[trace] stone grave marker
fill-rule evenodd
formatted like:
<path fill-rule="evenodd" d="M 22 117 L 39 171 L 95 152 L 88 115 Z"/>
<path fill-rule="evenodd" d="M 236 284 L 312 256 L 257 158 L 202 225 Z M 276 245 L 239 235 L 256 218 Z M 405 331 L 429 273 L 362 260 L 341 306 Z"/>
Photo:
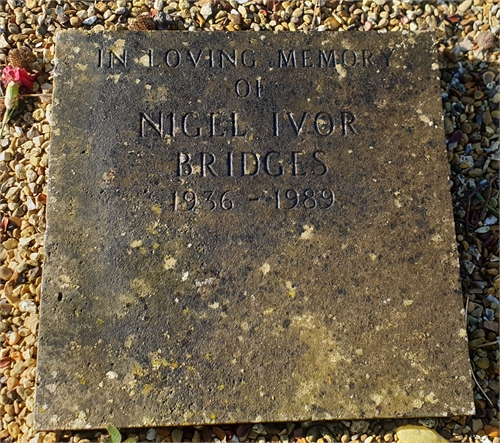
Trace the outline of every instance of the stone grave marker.
<path fill-rule="evenodd" d="M 312 34 L 131 32 L 86 34 L 66 31 L 57 35 L 46 245 L 35 414 L 37 429 L 99 428 L 111 422 L 118 427 L 396 417 L 422 417 L 472 414 L 473 402 L 448 177 L 436 59 L 430 35 L 354 33 L 316 33 Z"/>

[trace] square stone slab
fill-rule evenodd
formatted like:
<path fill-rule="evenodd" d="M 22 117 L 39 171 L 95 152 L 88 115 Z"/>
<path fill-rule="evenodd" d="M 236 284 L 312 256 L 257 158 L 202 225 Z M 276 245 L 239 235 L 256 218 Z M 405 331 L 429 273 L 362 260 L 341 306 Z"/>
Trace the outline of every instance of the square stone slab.
<path fill-rule="evenodd" d="M 35 415 L 38 429 L 100 428 L 109 423 L 121 427 L 247 422 L 442 416 L 472 414 L 473 404 L 446 159 L 437 66 L 430 35 L 355 33 L 316 33 L 312 34 L 131 32 L 91 34 L 64 32 L 58 33 L 44 278 Z"/>

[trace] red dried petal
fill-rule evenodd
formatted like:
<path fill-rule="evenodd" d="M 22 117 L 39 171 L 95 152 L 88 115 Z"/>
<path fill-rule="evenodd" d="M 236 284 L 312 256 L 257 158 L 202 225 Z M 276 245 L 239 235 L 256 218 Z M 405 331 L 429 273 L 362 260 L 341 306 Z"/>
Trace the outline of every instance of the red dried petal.
<path fill-rule="evenodd" d="M 9 83 L 14 82 L 21 86 L 22 85 L 28 88 L 28 89 L 32 89 L 35 76 L 28 73 L 25 68 L 13 67 L 8 66 L 3 69 L 1 81 L 6 87 Z"/>

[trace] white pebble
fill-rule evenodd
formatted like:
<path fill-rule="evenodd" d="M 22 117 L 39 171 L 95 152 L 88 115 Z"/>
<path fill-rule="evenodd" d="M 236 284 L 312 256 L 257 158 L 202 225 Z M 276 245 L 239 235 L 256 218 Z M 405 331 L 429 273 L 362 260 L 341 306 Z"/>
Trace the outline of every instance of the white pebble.
<path fill-rule="evenodd" d="M 37 312 L 37 307 L 35 303 L 31 300 L 22 300 L 19 304 L 19 310 L 24 313 L 24 312 L 29 313 L 33 313 L 33 314 Z"/>
<path fill-rule="evenodd" d="M 85 25 L 92 25 L 96 22 L 97 18 L 98 17 L 94 15 L 86 19 L 82 22 L 84 26 Z"/>

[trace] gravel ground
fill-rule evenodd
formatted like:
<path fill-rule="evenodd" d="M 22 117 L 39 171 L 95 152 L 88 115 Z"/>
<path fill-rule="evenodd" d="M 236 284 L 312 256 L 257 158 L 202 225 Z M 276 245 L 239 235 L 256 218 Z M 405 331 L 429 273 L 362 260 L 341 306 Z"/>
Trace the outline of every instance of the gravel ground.
<path fill-rule="evenodd" d="M 43 270 L 46 190 L 45 182 L 50 134 L 52 75 L 55 33 L 73 27 L 90 30 L 152 29 L 171 30 L 241 30 L 294 32 L 308 30 L 331 32 L 389 32 L 400 30 L 431 32 L 437 35 L 447 149 L 451 169 L 450 186 L 452 192 L 464 295 L 464 320 L 468 326 L 470 355 L 476 386 L 475 392 L 476 416 L 443 419 L 354 421 L 184 428 L 139 429 L 123 431 L 124 438 L 135 435 L 142 441 L 227 441 L 322 442 L 336 441 L 361 443 L 403 441 L 396 427 L 409 423 L 433 428 L 446 439 L 455 442 L 500 443 L 498 428 L 499 356 L 498 343 L 499 323 L 498 198 L 500 91 L 499 57 L 500 8 L 496 0 L 435 1 L 339 0 L 290 1 L 270 0 L 201 0 L 195 3 L 186 0 L 82 1 L 54 0 L 0 0 L 0 64 L 24 63 L 36 74 L 33 95 L 22 98 L 0 141 L 0 442 L 40 443 L 104 441 L 108 434 L 85 431 L 79 433 L 33 432 L 33 415 L 36 368 L 38 311 Z M 30 48 L 24 53 L 11 51 L 16 48 Z"/>

